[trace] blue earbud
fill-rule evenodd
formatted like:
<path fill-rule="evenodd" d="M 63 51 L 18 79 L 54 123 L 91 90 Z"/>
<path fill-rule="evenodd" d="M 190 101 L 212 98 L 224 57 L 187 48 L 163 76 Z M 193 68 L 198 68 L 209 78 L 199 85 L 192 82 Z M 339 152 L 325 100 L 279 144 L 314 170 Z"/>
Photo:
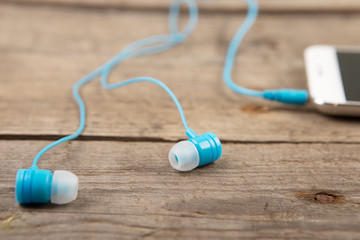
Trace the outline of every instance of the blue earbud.
<path fill-rule="evenodd" d="M 61 170 L 55 171 L 53 175 L 51 171 L 38 169 L 36 166 L 33 166 L 29 169 L 19 169 L 16 176 L 15 193 L 16 201 L 21 204 L 41 203 L 45 203 L 49 202 L 57 204 L 65 204 L 70 202 L 76 199 L 78 190 L 78 177 L 72 173 L 67 171 Z"/>
<path fill-rule="evenodd" d="M 160 87 L 168 94 L 175 104 L 178 110 L 187 134 L 190 138 L 188 141 L 184 141 L 177 144 L 172 148 L 169 154 L 169 159 L 172 166 L 176 169 L 182 171 L 188 171 L 195 168 L 215 161 L 220 158 L 222 151 L 221 144 L 218 138 L 212 133 L 207 133 L 197 136 L 194 131 L 189 128 L 182 108 L 178 100 L 172 91 L 163 83 L 156 79 L 148 77 L 139 77 L 130 79 L 118 83 L 110 84 L 106 81 L 112 68 L 125 60 L 130 58 L 162 52 L 175 46 L 185 40 L 194 29 L 198 20 L 198 11 L 195 0 L 182 0 L 178 1 L 174 1 L 169 13 L 169 21 L 170 33 L 150 37 L 136 41 L 127 46 L 120 53 L 98 68 L 75 83 L 72 90 L 75 99 L 79 107 L 80 117 L 80 123 L 75 133 L 64 137 L 44 147 L 35 157 L 31 168 L 18 170 L 16 178 L 15 189 L 16 201 L 22 204 L 51 202 L 57 204 L 64 204 L 75 200 L 77 196 L 78 186 L 78 177 L 71 173 L 66 171 L 55 171 L 53 175 L 49 170 L 42 170 L 38 169 L 37 164 L 42 155 L 52 148 L 64 142 L 76 139 L 83 131 L 85 127 L 86 117 L 86 110 L 84 102 L 80 95 L 80 88 L 87 83 L 100 76 L 101 85 L 106 89 L 110 90 L 122 87 L 126 85 L 142 82 L 147 82 L 155 84 Z M 178 28 L 178 20 L 181 2 L 187 4 L 189 11 L 189 22 L 181 32 Z"/>
<path fill-rule="evenodd" d="M 171 149 L 169 153 L 169 161 L 172 167 L 177 170 L 182 171 L 189 171 L 193 169 L 213 162 L 217 160 L 221 157 L 222 152 L 222 148 L 221 143 L 219 139 L 215 134 L 211 133 L 206 133 L 201 135 L 193 137 L 186 141 L 182 141 L 174 145 Z"/>

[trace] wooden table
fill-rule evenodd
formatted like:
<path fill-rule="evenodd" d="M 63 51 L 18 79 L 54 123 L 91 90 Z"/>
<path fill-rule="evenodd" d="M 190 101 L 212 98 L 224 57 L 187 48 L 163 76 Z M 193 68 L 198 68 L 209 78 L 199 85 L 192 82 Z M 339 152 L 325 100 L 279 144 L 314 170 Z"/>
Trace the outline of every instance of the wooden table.
<path fill-rule="evenodd" d="M 224 58 L 228 43 L 244 17 L 245 5 L 234 1 L 200 2 L 200 19 L 197 29 L 186 42 L 165 53 L 129 60 L 116 69 L 109 82 L 117 82 L 129 77 L 148 75 L 164 81 L 177 95 L 184 108 L 190 127 L 200 134 L 211 130 L 223 141 L 223 157 L 215 163 L 188 173 L 180 173 L 171 168 L 167 159 L 168 151 L 175 142 L 186 138 L 177 110 L 166 94 L 159 87 L 148 84 L 138 84 L 110 92 L 102 89 L 97 79 L 80 90 L 88 108 L 86 129 L 78 140 L 62 144 L 46 153 L 39 162 L 39 167 L 52 170 L 65 169 L 78 174 L 80 182 L 78 200 L 66 205 L 19 206 L 14 199 L 14 180 L 17 169 L 29 167 L 35 154 L 48 143 L 75 131 L 78 123 L 78 109 L 70 91 L 74 82 L 104 62 L 127 44 L 143 37 L 167 32 L 167 13 L 168 1 L 94 0 L 0 0 L 0 239 L 137 239 L 360 239 L 360 119 L 327 117 L 318 113 L 310 106 L 298 108 L 237 95 L 226 88 L 221 77 Z M 302 51 L 310 44 L 359 45 L 360 5 L 359 0 L 298 1 L 276 0 L 262 0 L 260 17 L 238 54 L 234 74 L 235 81 L 251 88 L 306 88 L 306 84 Z"/>

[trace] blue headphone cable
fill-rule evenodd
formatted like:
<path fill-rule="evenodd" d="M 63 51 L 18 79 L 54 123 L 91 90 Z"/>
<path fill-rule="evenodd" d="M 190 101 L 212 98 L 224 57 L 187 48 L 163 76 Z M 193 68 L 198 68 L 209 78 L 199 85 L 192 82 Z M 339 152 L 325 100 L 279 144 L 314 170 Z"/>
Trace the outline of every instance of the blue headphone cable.
<path fill-rule="evenodd" d="M 197 136 L 195 132 L 189 128 L 182 108 L 178 100 L 171 90 L 163 83 L 155 78 L 147 77 L 137 77 L 113 84 L 108 84 L 107 79 L 111 70 L 120 63 L 129 58 L 159 53 L 168 50 L 186 40 L 196 27 L 198 20 L 198 9 L 195 0 L 173 0 L 169 12 L 169 33 L 165 34 L 148 37 L 134 42 L 125 47 L 120 53 L 106 63 L 82 78 L 74 84 L 72 91 L 74 97 L 79 107 L 80 113 L 80 122 L 78 128 L 75 133 L 62 138 L 48 145 L 39 152 L 35 157 L 33 161 L 32 167 L 36 167 L 38 161 L 41 156 L 50 149 L 64 142 L 77 138 L 84 130 L 86 119 L 86 110 L 85 105 L 79 93 L 80 88 L 87 83 L 100 76 L 101 86 L 108 90 L 119 88 L 127 85 L 139 82 L 148 82 L 153 83 L 161 87 L 171 98 L 174 102 L 179 112 L 181 119 L 186 131 L 187 136 L 191 138 Z M 279 89 L 259 91 L 248 89 L 235 84 L 232 79 L 231 75 L 236 55 L 241 44 L 244 38 L 255 22 L 258 16 L 258 5 L 257 0 L 244 0 L 248 5 L 248 11 L 245 19 L 233 37 L 228 48 L 224 66 L 223 75 L 224 81 L 229 88 L 235 92 L 240 94 L 272 100 L 290 104 L 301 105 L 307 104 L 308 94 L 307 90 L 287 89 Z M 189 12 L 189 19 L 187 24 L 183 30 L 179 31 L 178 24 L 178 20 L 180 12 L 180 6 L 183 2 L 187 5 Z"/>
<path fill-rule="evenodd" d="M 148 82 L 153 83 L 161 87 L 171 98 L 174 102 L 179 112 L 180 116 L 188 137 L 192 138 L 197 136 L 193 130 L 189 128 L 182 108 L 178 100 L 172 91 L 162 82 L 156 79 L 148 77 L 140 77 L 129 79 L 119 83 L 113 84 L 107 84 L 107 78 L 109 73 L 116 65 L 129 58 L 159 53 L 169 49 L 184 41 L 194 30 L 198 21 L 198 10 L 195 0 L 173 0 L 169 13 L 169 25 L 170 33 L 161 35 L 153 36 L 136 41 L 127 46 L 117 55 L 106 63 L 82 78 L 73 85 L 72 92 L 74 97 L 79 107 L 80 113 L 80 122 L 78 128 L 75 133 L 62 138 L 44 147 L 35 157 L 33 161 L 32 168 L 37 168 L 37 163 L 41 156 L 50 149 L 64 142 L 77 138 L 84 130 L 86 119 L 86 110 L 84 102 L 81 97 L 79 91 L 82 86 L 100 76 L 102 86 L 106 89 L 111 90 L 131 84 L 139 82 Z M 178 20 L 180 12 L 180 6 L 183 2 L 187 5 L 189 12 L 189 19 L 187 24 L 184 29 L 180 32 L 178 28 Z"/>

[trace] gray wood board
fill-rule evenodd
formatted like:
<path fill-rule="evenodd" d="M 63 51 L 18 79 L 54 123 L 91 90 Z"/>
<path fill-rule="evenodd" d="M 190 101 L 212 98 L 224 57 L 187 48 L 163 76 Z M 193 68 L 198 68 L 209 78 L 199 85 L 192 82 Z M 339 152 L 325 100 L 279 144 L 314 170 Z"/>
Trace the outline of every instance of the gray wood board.
<path fill-rule="evenodd" d="M 180 173 L 171 168 L 167 159 L 167 154 L 173 143 L 118 142 L 106 141 L 74 141 L 69 144 L 63 144 L 44 155 L 38 166 L 45 169 L 66 169 L 78 175 L 80 180 L 78 199 L 70 204 L 60 206 L 50 205 L 27 207 L 20 207 L 14 200 L 14 181 L 17 168 L 28 168 L 35 153 L 50 142 L 42 141 L 0 141 L 0 224 L 0 238 L 9 240 L 22 238 L 33 239 L 45 238 L 54 239 L 119 239 L 141 238 L 158 239 L 178 238 L 183 239 L 257 239 L 359 239 L 360 207 L 359 144 L 223 144 L 224 153 L 221 159 L 212 164 L 187 173 Z"/>
<path fill-rule="evenodd" d="M 60 136 L 72 133 L 76 130 L 79 119 L 77 106 L 71 94 L 71 89 L 74 82 L 100 65 L 132 41 L 148 36 L 167 32 L 167 15 L 160 13 L 97 11 L 90 10 L 0 5 L 0 40 L 0 136 Z M 221 139 L 229 141 L 266 142 L 360 142 L 360 119 L 331 118 L 317 113 L 312 107 L 296 108 L 236 94 L 227 89 L 222 80 L 222 69 L 227 45 L 244 16 L 215 14 L 201 16 L 196 32 L 183 44 L 162 54 L 130 60 L 115 70 L 110 79 L 112 83 L 136 76 L 150 76 L 158 78 L 168 84 L 182 103 L 190 127 L 199 133 L 211 131 L 217 134 Z M 307 88 L 302 53 L 305 47 L 312 44 L 357 45 L 360 41 L 360 36 L 353 28 L 360 25 L 360 17 L 356 15 L 327 14 L 319 15 L 262 15 L 245 41 L 238 56 L 233 76 L 235 81 L 244 86 L 257 89 L 278 88 Z M 169 98 L 159 87 L 148 84 L 137 84 L 109 92 L 100 87 L 99 81 L 95 80 L 80 91 L 88 107 L 88 118 L 84 136 L 91 137 L 151 138 L 171 140 L 186 138 L 177 110 Z"/>

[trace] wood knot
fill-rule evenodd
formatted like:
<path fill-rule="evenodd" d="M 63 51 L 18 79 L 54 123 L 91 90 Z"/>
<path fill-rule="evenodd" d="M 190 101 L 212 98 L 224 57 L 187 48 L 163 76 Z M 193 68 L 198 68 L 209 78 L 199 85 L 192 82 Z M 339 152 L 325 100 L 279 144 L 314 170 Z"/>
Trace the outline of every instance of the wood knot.
<path fill-rule="evenodd" d="M 331 194 L 322 192 L 320 193 L 315 194 L 315 196 L 314 200 L 315 200 L 322 203 L 332 203 L 336 201 L 336 195 Z"/>
<path fill-rule="evenodd" d="M 331 193 L 323 191 L 319 192 L 314 192 L 298 192 L 296 193 L 296 197 L 302 200 L 306 200 L 312 202 L 327 204 L 340 203 L 345 201 L 345 197 L 339 194 Z"/>

